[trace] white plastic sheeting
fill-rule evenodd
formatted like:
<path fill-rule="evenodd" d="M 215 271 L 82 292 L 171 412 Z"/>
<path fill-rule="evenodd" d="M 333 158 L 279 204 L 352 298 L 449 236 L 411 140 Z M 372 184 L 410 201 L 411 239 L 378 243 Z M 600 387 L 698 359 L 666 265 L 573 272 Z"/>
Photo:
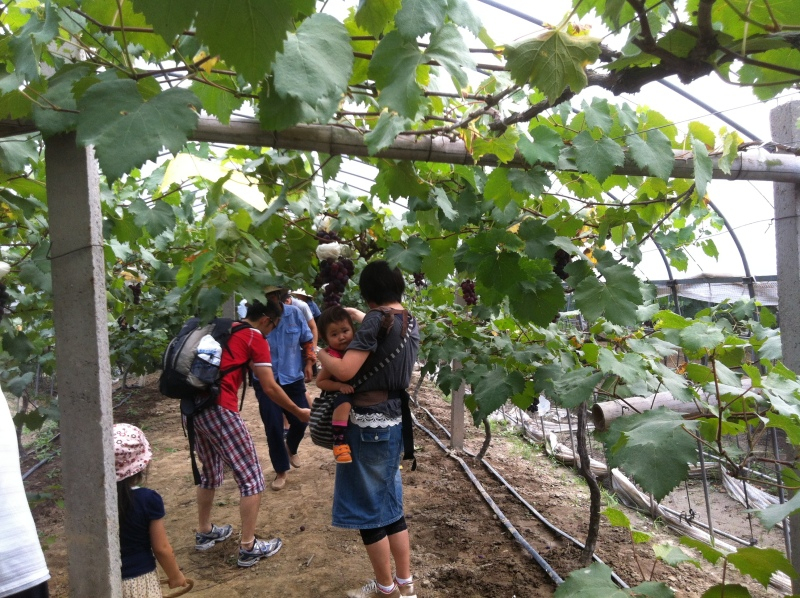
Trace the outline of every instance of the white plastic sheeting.
<path fill-rule="evenodd" d="M 733 301 L 750 298 L 749 286 L 743 278 L 727 275 L 721 276 L 706 274 L 692 278 L 678 279 L 674 281 L 662 280 L 650 281 L 657 287 L 657 297 L 672 296 L 672 285 L 674 284 L 680 297 L 690 298 L 712 304 L 717 304 L 727 300 Z M 763 305 L 778 306 L 778 286 L 774 276 L 764 280 L 756 279 L 753 284 L 756 299 Z"/>

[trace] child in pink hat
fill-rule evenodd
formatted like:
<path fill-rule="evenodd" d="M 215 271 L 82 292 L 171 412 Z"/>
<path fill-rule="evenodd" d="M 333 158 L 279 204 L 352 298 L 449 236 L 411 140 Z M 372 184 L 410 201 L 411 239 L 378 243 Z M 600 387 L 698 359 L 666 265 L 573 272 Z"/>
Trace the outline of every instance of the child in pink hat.
<path fill-rule="evenodd" d="M 152 457 L 152 450 L 142 430 L 130 424 L 114 424 L 114 448 L 118 499 L 123 589 L 123 598 L 162 598 L 162 593 L 156 569 L 156 559 L 168 577 L 169 588 L 184 587 L 188 582 L 180 570 L 167 537 L 164 524 L 165 511 L 162 497 L 155 491 L 138 486 L 144 479 L 148 465 Z"/>

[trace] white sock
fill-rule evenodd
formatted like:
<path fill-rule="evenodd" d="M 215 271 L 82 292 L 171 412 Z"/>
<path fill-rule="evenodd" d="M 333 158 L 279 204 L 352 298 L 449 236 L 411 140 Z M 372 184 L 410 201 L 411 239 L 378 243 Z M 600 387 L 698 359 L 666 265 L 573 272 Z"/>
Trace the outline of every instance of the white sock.
<path fill-rule="evenodd" d="M 395 576 L 395 581 L 398 585 L 403 586 L 412 583 L 414 577 L 410 577 L 406 579 Z"/>
<path fill-rule="evenodd" d="M 379 590 L 384 593 L 387 594 L 391 593 L 394 589 L 395 585 L 394 581 L 391 586 L 384 586 L 378 582 L 376 580 L 376 584 Z"/>

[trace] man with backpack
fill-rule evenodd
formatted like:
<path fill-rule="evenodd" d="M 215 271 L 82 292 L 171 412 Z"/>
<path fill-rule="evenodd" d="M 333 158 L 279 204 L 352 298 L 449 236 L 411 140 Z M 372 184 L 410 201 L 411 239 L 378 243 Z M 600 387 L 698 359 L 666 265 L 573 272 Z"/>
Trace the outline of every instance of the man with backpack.
<path fill-rule="evenodd" d="M 255 537 L 255 527 L 265 482 L 252 439 L 240 415 L 237 393 L 244 379 L 244 371 L 249 366 L 272 401 L 301 421 L 309 422 L 310 410 L 301 408 L 292 401 L 276 382 L 272 370 L 272 360 L 269 347 L 264 337 L 277 327 L 283 314 L 282 306 L 271 302 L 264 304 L 256 301 L 250 305 L 241 323 L 235 323 L 221 357 L 220 370 L 226 373 L 219 382 L 219 393 L 216 403 L 194 415 L 195 449 L 202 464 L 202 471 L 197 489 L 198 521 L 195 548 L 200 551 L 208 550 L 216 543 L 226 540 L 232 534 L 232 526 L 228 524 L 218 527 L 211 522 L 211 512 L 216 490 L 223 482 L 223 463 L 231 468 L 240 491 L 241 540 L 238 562 L 239 567 L 251 567 L 262 558 L 274 555 L 283 545 L 279 537 L 264 541 Z"/>

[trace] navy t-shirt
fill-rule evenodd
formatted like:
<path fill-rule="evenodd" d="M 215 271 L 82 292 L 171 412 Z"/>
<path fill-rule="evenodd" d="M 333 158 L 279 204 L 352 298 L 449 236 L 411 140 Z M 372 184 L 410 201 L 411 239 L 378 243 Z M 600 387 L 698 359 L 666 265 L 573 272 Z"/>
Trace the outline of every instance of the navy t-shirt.
<path fill-rule="evenodd" d="M 161 519 L 165 516 L 165 511 L 162 497 L 156 492 L 147 488 L 134 488 L 132 492 L 132 504 L 130 512 L 120 525 L 120 543 L 122 567 L 122 578 L 127 579 L 140 576 L 155 570 L 156 563 L 151 544 L 149 529 L 151 521 Z"/>

